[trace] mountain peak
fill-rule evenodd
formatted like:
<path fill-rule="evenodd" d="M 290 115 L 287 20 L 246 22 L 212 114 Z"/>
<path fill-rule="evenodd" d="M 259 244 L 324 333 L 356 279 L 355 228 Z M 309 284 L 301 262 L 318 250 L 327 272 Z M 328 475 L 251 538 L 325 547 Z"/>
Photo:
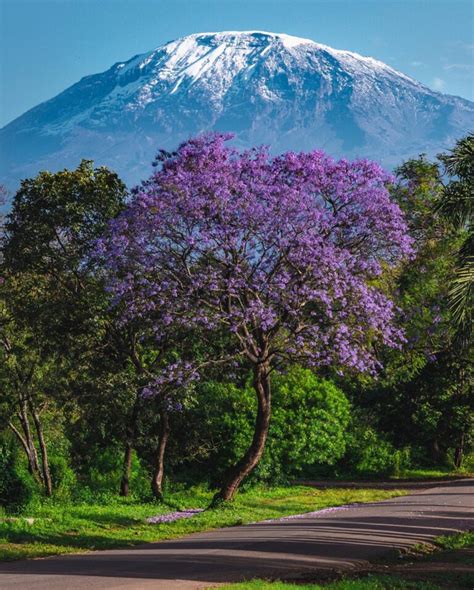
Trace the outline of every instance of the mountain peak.
<path fill-rule="evenodd" d="M 156 73 L 159 79 L 176 81 L 169 92 L 174 94 L 186 78 L 192 84 L 202 77 L 225 83 L 216 85 L 217 94 L 225 92 L 235 76 L 246 71 L 247 78 L 260 62 L 281 64 L 284 69 L 292 62 L 297 64 L 301 69 L 315 68 L 320 70 L 323 75 L 333 67 L 337 67 L 355 75 L 373 77 L 379 75 L 402 78 L 411 84 L 419 85 L 416 81 L 382 62 L 371 57 L 366 57 L 350 51 L 335 49 L 308 39 L 281 33 L 255 30 L 253 31 L 231 31 L 196 33 L 168 42 L 152 51 L 136 56 L 129 61 L 116 64 L 116 68 L 121 70 L 120 78 L 129 73 L 130 69 L 137 69 L 143 72 Z M 150 82 L 152 87 L 158 83 L 156 79 Z"/>
<path fill-rule="evenodd" d="M 245 31 L 228 31 L 206 32 L 191 34 L 180 39 L 188 39 L 192 38 L 205 41 L 212 39 L 219 43 L 233 43 L 248 39 L 256 44 L 265 45 L 272 42 L 279 41 L 284 45 L 289 48 L 303 44 L 310 44 L 319 45 L 310 39 L 303 38 L 282 33 L 278 33 L 260 30 L 249 30 Z"/>
<path fill-rule="evenodd" d="M 321 148 L 336 156 L 373 158 L 387 166 L 398 165 L 402 159 L 422 153 L 435 154 L 447 148 L 469 128 L 474 127 L 474 105 L 468 101 L 435 92 L 379 60 L 286 34 L 255 30 L 195 33 L 166 43 L 155 49 L 114 65 L 107 71 L 86 77 L 57 96 L 27 112 L 0 131 L 2 144 L 10 146 L 0 161 L 0 181 L 11 187 L 20 177 L 34 174 L 40 169 L 76 166 L 80 157 L 87 157 L 116 170 L 128 182 L 135 182 L 146 176 L 157 148 L 172 148 L 191 135 L 210 130 L 229 131 L 235 133 L 235 142 L 243 148 L 264 143 L 276 152 L 289 149 L 302 150 Z"/>

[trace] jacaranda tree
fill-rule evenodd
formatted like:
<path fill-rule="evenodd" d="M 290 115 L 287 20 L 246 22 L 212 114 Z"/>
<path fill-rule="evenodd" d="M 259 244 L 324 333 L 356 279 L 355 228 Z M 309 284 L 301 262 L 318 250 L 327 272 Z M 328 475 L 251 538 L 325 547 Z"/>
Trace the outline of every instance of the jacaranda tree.
<path fill-rule="evenodd" d="M 240 152 L 225 145 L 228 135 L 210 134 L 186 141 L 174 154 L 165 154 L 156 173 L 137 190 L 126 212 L 113 221 L 109 233 L 97 247 L 107 266 L 110 290 L 126 310 L 123 321 L 145 318 L 152 324 L 157 341 L 169 332 L 170 325 L 190 329 L 213 342 L 218 337 L 230 344 L 218 354 L 213 346 L 214 362 L 233 356 L 235 362 L 245 362 L 253 370 L 253 385 L 258 404 L 254 435 L 248 450 L 226 476 L 215 501 L 232 499 L 243 479 L 254 469 L 263 454 L 271 416 L 270 373 L 294 361 L 312 367 L 327 365 L 361 371 L 377 371 L 376 346 L 397 346 L 403 337 L 394 324 L 394 304 L 374 285 L 383 266 L 396 265 L 412 248 L 400 208 L 390 201 L 386 186 L 392 179 L 376 164 L 365 160 L 336 162 L 320 151 L 272 156 L 263 148 Z M 177 362 L 157 379 L 160 384 L 178 370 L 186 380 L 186 370 Z"/>

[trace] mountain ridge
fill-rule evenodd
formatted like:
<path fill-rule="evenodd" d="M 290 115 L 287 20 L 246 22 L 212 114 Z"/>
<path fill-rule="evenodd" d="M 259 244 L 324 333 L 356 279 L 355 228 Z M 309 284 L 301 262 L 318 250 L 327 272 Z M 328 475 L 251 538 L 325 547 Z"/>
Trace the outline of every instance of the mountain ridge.
<path fill-rule="evenodd" d="M 58 169 L 75 166 L 84 157 L 112 167 L 131 185 L 151 172 L 150 163 L 159 147 L 172 148 L 191 135 L 210 130 L 235 132 L 235 144 L 243 148 L 265 142 L 275 152 L 291 149 L 323 149 L 336 156 L 373 158 L 390 167 L 422 152 L 432 155 L 450 147 L 454 141 L 474 127 L 474 103 L 462 98 L 438 93 L 378 60 L 290 35 L 260 31 L 228 31 L 212 33 L 197 33 L 168 42 L 152 50 L 115 63 L 107 71 L 86 76 L 53 98 L 34 107 L 1 129 L 0 139 L 3 149 L 0 166 L 0 180 L 10 186 L 44 168 Z"/>

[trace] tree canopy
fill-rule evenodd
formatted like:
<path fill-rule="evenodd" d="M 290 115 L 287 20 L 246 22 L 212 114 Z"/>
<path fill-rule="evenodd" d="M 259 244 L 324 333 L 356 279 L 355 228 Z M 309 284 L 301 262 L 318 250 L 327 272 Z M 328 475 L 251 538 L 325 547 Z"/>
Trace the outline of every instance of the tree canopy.
<path fill-rule="evenodd" d="M 199 330 L 204 338 L 223 332 L 228 335 L 230 347 L 224 357 L 249 363 L 253 368 L 258 407 L 254 441 L 221 490 L 222 499 L 231 499 L 241 481 L 256 466 L 264 448 L 271 412 L 270 371 L 286 363 L 295 361 L 312 366 L 333 365 L 363 371 L 375 371 L 378 363 L 373 349 L 379 344 L 398 346 L 403 336 L 394 323 L 394 303 L 371 282 L 384 267 L 394 265 L 411 252 L 411 241 L 400 208 L 390 200 L 386 185 L 392 179 L 378 165 L 365 161 L 334 161 L 322 152 L 288 153 L 273 158 L 264 148 L 241 152 L 224 145 L 229 136 L 214 134 L 190 140 L 180 146 L 175 154 L 165 156 L 160 169 L 136 191 L 127 210 L 111 223 L 109 235 L 99 242 L 98 253 L 107 268 L 109 289 L 124 306 L 124 322 L 144 317 L 153 324 L 157 341 L 165 337 L 171 325 Z M 175 362 L 159 374 L 148 389 L 158 391 L 168 379 L 183 378 L 184 365 Z"/>

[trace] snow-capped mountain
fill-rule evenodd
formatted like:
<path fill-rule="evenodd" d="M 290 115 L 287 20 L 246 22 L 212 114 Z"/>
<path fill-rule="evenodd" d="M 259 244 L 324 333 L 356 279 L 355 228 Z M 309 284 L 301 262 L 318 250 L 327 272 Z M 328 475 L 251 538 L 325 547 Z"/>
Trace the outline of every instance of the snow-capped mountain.
<path fill-rule="evenodd" d="M 379 61 L 347 51 L 336 50 L 309 40 L 282 34 L 254 31 L 194 34 L 165 44 L 152 51 L 115 64 L 105 72 L 86 77 L 57 96 L 35 107 L 0 130 L 1 146 L 0 181 L 14 189 L 20 178 L 32 175 L 43 169 L 54 170 L 76 166 L 81 158 L 88 158 L 115 169 L 129 184 L 149 175 L 153 158 L 159 147 L 172 148 L 188 136 L 211 129 L 234 132 L 236 145 L 247 146 L 265 143 L 275 152 L 288 149 L 305 150 L 321 148 L 337 156 L 374 158 L 389 168 L 422 152 L 432 155 L 451 146 L 455 140 L 474 128 L 474 102 L 435 92 Z"/>

